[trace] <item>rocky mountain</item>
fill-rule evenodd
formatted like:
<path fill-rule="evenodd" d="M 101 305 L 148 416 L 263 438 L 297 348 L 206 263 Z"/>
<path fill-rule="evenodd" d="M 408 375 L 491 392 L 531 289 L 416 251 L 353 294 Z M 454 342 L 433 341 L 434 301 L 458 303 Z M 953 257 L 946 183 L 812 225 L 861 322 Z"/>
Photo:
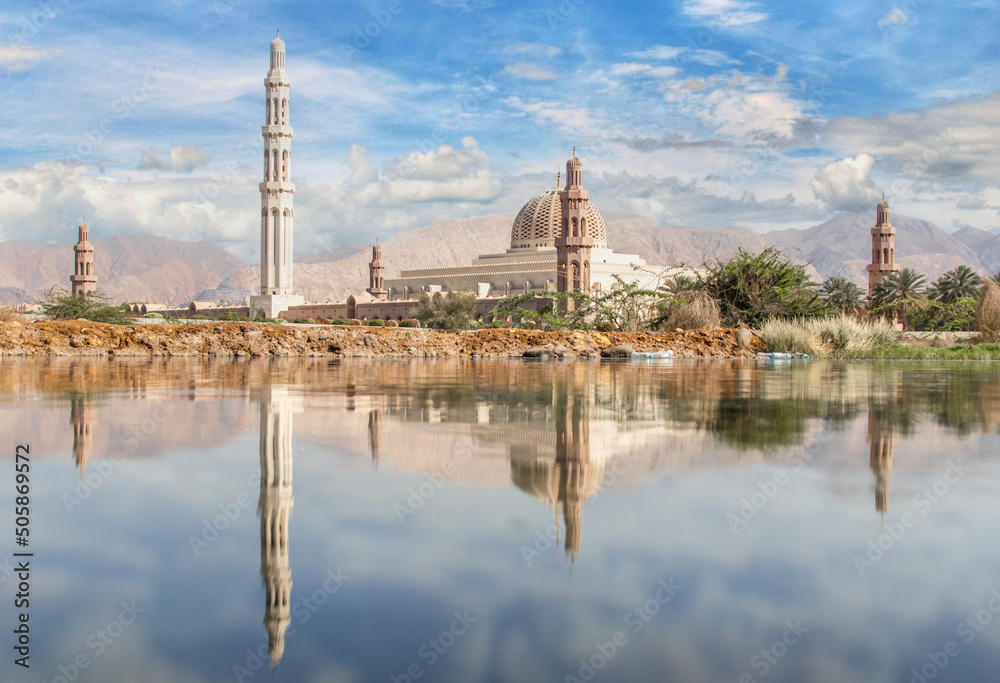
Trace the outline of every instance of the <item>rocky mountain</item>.
<path fill-rule="evenodd" d="M 820 225 L 804 230 L 771 231 L 762 236 L 791 256 L 812 264 L 822 280 L 835 275 L 845 277 L 863 287 L 867 286 L 866 265 L 871 262 L 871 244 L 870 229 L 874 224 L 873 215 L 845 212 Z M 929 283 L 943 273 L 965 263 L 981 273 L 993 272 L 981 259 L 982 249 L 973 247 L 958 233 L 950 234 L 929 222 L 895 213 L 890 218 L 896 229 L 896 262 L 902 267 L 912 268 L 926 277 Z M 985 237 L 980 237 L 979 247 L 986 249 L 990 243 L 1000 253 L 1000 236 L 976 230 Z M 971 242 L 976 238 L 971 233 L 966 236 Z"/>
<path fill-rule="evenodd" d="M 682 264 L 693 266 L 732 256 L 741 248 L 754 253 L 776 244 L 796 262 L 804 265 L 816 282 L 835 275 L 845 276 L 865 288 L 867 281 L 865 266 L 870 260 L 870 231 L 873 215 L 845 213 L 810 229 L 775 231 L 763 234 L 735 226 L 709 228 L 661 226 L 643 216 L 608 211 L 604 215 L 610 246 L 618 252 L 640 254 L 652 265 Z M 95 240 L 95 254 L 100 288 L 114 298 L 182 305 L 193 299 L 240 302 L 258 290 L 259 266 L 248 266 L 217 245 L 205 242 L 183 242 L 145 235 L 119 236 Z M 425 227 L 402 232 L 382 242 L 387 277 L 396 277 L 400 270 L 467 265 L 480 254 L 503 252 L 508 247 L 514 214 L 493 215 L 443 220 Z M 1000 234 L 968 227 L 950 234 L 928 222 L 895 213 L 891 218 L 897 229 L 896 262 L 925 274 L 929 283 L 946 271 L 964 263 L 984 274 L 1000 271 Z M 67 285 L 72 266 L 71 245 L 45 245 L 27 239 L 0 243 L 0 302 L 39 299 L 52 284 Z M 370 245 L 351 243 L 300 258 L 295 263 L 295 286 L 307 301 L 336 301 L 367 287 Z"/>
<path fill-rule="evenodd" d="M 194 293 L 207 288 L 215 288 L 232 272 L 245 268 L 246 264 L 223 248 L 210 242 L 188 242 L 147 235 L 118 235 L 93 240 L 99 289 L 116 301 L 142 301 L 181 305 L 190 301 Z M 14 240 L 0 243 L 0 302 L 13 303 L 43 300 L 52 286 L 70 287 L 69 277 L 73 270 L 74 254 L 72 244 L 44 244 L 30 240 Z"/>

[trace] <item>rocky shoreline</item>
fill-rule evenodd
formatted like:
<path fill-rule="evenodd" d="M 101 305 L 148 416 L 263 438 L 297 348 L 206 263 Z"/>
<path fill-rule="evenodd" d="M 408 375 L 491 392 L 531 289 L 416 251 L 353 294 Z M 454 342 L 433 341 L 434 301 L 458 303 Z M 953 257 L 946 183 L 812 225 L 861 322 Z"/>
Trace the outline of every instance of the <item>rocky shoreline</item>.
<path fill-rule="evenodd" d="M 480 357 L 503 358 L 520 357 L 531 348 L 549 348 L 558 357 L 597 358 L 601 351 L 624 344 L 638 352 L 673 351 L 674 358 L 733 358 L 752 357 L 764 346 L 755 336 L 748 349 L 737 345 L 734 329 L 672 331 L 667 333 L 574 331 L 548 332 L 534 330 L 488 329 L 458 333 L 446 333 L 423 329 L 292 325 L 212 321 L 199 324 L 140 326 L 112 325 L 80 320 L 0 323 L 0 356 L 199 357 Z"/>

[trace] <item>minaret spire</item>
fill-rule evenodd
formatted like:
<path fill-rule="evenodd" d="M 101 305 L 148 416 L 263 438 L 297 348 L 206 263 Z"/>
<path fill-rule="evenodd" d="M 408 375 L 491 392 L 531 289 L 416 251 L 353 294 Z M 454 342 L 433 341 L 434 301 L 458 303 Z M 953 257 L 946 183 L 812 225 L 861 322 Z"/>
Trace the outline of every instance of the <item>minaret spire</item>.
<path fill-rule="evenodd" d="M 74 246 L 75 260 L 74 273 L 71 277 L 72 295 L 85 294 L 96 291 L 97 278 L 94 262 L 94 248 L 89 239 L 89 226 L 85 219 L 78 227 L 78 243 Z"/>
<path fill-rule="evenodd" d="M 302 298 L 295 296 L 293 284 L 293 229 L 294 215 L 293 202 L 295 187 L 291 180 L 291 143 L 293 132 L 290 122 L 290 79 L 285 67 L 285 43 L 280 37 L 280 31 L 276 31 L 276 38 L 270 43 L 270 68 L 264 81 L 266 96 L 264 125 L 261 130 L 264 140 L 263 181 L 259 186 L 261 197 L 261 276 L 259 296 L 251 298 L 251 307 L 259 310 L 267 317 L 274 317 L 291 306 L 302 304 Z"/>

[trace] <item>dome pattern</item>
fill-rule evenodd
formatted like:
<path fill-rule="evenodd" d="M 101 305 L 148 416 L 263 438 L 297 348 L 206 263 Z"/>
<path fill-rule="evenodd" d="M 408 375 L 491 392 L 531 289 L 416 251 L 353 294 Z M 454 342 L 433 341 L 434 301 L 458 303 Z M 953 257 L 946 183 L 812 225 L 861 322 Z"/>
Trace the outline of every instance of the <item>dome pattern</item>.
<path fill-rule="evenodd" d="M 511 233 L 511 248 L 518 248 L 542 246 L 553 247 L 555 240 L 561 233 L 562 210 L 559 194 L 561 188 L 555 187 L 534 197 L 524 205 L 514 220 Z M 599 210 L 589 201 L 586 216 L 588 233 L 594 240 L 594 247 L 607 248 L 607 238 L 605 225 Z"/>

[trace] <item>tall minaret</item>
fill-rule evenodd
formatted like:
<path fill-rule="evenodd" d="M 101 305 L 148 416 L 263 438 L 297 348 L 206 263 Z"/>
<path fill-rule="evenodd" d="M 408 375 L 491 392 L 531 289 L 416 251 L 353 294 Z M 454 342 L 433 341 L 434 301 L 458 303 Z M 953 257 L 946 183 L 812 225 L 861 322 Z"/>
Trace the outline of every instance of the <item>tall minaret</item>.
<path fill-rule="evenodd" d="M 294 296 L 293 281 L 293 207 L 294 185 L 291 181 L 291 142 L 293 130 L 290 124 L 289 102 L 290 80 L 285 67 L 285 43 L 278 36 L 270 44 L 270 69 L 264 82 L 266 91 L 265 124 L 262 128 L 264 143 L 264 177 L 259 186 L 261 197 L 261 284 L 259 297 L 252 297 L 251 306 L 260 309 L 269 317 L 274 317 L 290 306 L 302 304 L 302 298 Z"/>
<path fill-rule="evenodd" d="M 89 226 L 85 220 L 79 226 L 79 240 L 75 247 L 75 268 L 74 273 L 71 277 L 72 289 L 72 295 L 84 294 L 96 291 L 97 276 L 94 267 L 94 251 L 93 246 L 89 239 Z"/>
<path fill-rule="evenodd" d="M 894 262 L 894 244 L 896 229 L 891 225 L 889 204 L 885 202 L 884 193 L 882 200 L 877 206 L 877 215 L 876 226 L 871 229 L 872 241 L 872 262 L 866 267 L 869 275 L 868 291 L 869 297 L 873 293 L 877 284 L 888 275 L 899 271 L 899 267 Z"/>
<path fill-rule="evenodd" d="M 265 613 L 263 623 L 268 632 L 268 644 L 272 666 L 276 666 L 283 655 L 285 632 L 290 622 L 290 593 L 292 585 L 290 568 L 288 527 L 294 501 L 292 493 L 292 441 L 293 399 L 284 387 L 269 387 L 260 407 L 260 493 L 258 510 L 260 515 L 261 575 L 266 595 Z"/>
<path fill-rule="evenodd" d="M 387 297 L 387 291 L 384 286 L 384 277 L 385 267 L 381 255 L 381 248 L 377 241 L 372 250 L 372 259 L 369 265 L 370 275 L 370 283 L 367 292 L 371 294 L 376 300 L 385 300 Z"/>
<path fill-rule="evenodd" d="M 566 187 L 559 191 L 562 215 L 562 223 L 560 233 L 555 242 L 557 253 L 557 292 L 589 291 L 591 280 L 591 249 L 594 244 L 593 236 L 589 234 L 586 217 L 589 201 L 588 192 L 582 188 L 582 162 L 575 156 L 575 147 L 573 157 L 566 163 Z M 570 300 L 567 304 L 567 310 L 572 310 L 574 302 Z"/>
<path fill-rule="evenodd" d="M 92 428 L 94 420 L 91 402 L 82 393 L 73 392 L 71 402 L 71 420 L 73 428 L 73 450 L 76 464 L 82 481 L 83 472 L 93 448 Z"/>

